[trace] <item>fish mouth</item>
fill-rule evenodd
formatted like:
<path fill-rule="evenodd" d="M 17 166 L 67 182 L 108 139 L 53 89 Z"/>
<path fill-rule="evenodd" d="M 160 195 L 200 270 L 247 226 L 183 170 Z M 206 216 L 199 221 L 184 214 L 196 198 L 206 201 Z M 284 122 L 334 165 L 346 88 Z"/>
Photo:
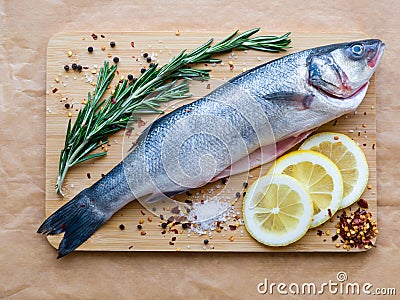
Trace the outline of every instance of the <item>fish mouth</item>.
<path fill-rule="evenodd" d="M 379 63 L 382 57 L 386 46 L 384 46 L 386 45 L 382 42 L 381 41 L 375 54 L 375 55 L 368 60 L 368 66 L 372 69 L 376 67 Z"/>

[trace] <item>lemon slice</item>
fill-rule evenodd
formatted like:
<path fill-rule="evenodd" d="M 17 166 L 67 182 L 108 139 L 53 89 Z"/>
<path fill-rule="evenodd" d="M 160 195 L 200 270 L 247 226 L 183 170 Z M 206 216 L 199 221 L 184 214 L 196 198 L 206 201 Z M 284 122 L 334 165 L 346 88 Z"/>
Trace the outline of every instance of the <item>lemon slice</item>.
<path fill-rule="evenodd" d="M 251 185 L 244 199 L 243 206 L 243 215 L 246 228 L 253 238 L 262 243 L 271 246 L 284 246 L 299 240 L 306 233 L 309 228 L 313 212 L 310 196 L 302 184 L 293 178 L 285 175 L 279 175 L 275 176 L 265 176 L 261 177 Z"/>
<path fill-rule="evenodd" d="M 339 169 L 342 175 L 344 187 L 342 204 L 341 204 L 340 208 L 345 208 L 357 201 L 367 186 L 368 178 L 368 166 L 366 158 L 363 152 L 357 144 L 347 136 L 343 134 L 329 132 L 325 132 L 314 135 L 306 140 L 301 146 L 300 149 L 316 151 L 322 153 L 333 161 Z"/>
<path fill-rule="evenodd" d="M 329 219 L 339 208 L 342 202 L 343 190 L 343 182 L 341 174 L 336 165 L 328 158 L 320 153 L 308 150 L 298 150 L 290 153 L 278 159 L 274 165 L 269 170 L 267 175 L 278 174 L 286 174 L 300 181 L 306 188 L 310 195 L 313 205 L 313 218 L 310 227 L 317 227 Z"/>

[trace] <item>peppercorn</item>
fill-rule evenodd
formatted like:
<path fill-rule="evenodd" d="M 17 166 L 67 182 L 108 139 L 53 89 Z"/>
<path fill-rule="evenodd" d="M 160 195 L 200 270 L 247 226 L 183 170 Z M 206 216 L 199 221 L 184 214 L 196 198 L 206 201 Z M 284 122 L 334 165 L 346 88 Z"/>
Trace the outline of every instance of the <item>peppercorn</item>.
<path fill-rule="evenodd" d="M 236 192 L 235 197 L 238 198 L 239 198 L 241 194 L 239 193 L 241 192 Z"/>
<path fill-rule="evenodd" d="M 143 53 L 143 57 L 146 58 L 148 57 L 148 53 Z"/>
<path fill-rule="evenodd" d="M 210 240 L 206 239 L 203 241 L 206 246 L 209 242 L 209 241 Z"/>
<path fill-rule="evenodd" d="M 93 47 L 89 46 L 87 50 L 88 50 L 89 53 L 92 53 L 93 51 Z"/>
<path fill-rule="evenodd" d="M 77 70 L 80 71 L 82 70 L 82 65 L 77 65 Z"/>
<path fill-rule="evenodd" d="M 132 81 L 133 79 L 133 75 L 132 74 L 128 74 L 128 77 L 127 75 L 128 80 Z"/>
<path fill-rule="evenodd" d="M 149 64 L 151 61 L 151 57 L 147 57 L 147 59 L 146 59 Z"/>
<path fill-rule="evenodd" d="M 124 230 L 125 228 L 124 224 L 120 224 L 119 226 L 120 230 Z"/>
<path fill-rule="evenodd" d="M 65 108 L 68 109 L 71 107 L 69 103 L 65 103 Z"/>
<path fill-rule="evenodd" d="M 77 64 L 76 63 L 72 63 L 71 67 L 72 67 L 73 70 L 76 70 L 77 68 Z"/>
<path fill-rule="evenodd" d="M 110 44 L 111 47 L 115 47 L 115 45 L 116 45 L 114 41 L 111 41 Z"/>
<path fill-rule="evenodd" d="M 113 59 L 114 63 L 118 63 L 119 62 L 119 58 L 118 57 L 114 57 Z"/>
<path fill-rule="evenodd" d="M 69 70 L 69 66 L 67 65 L 65 65 L 64 68 L 65 71 L 68 71 Z"/>
<path fill-rule="evenodd" d="M 140 224 L 138 224 L 137 227 L 140 231 L 142 229 L 142 225 Z"/>
<path fill-rule="evenodd" d="M 141 71 L 142 74 L 146 72 L 146 68 L 142 68 Z"/>
<path fill-rule="evenodd" d="M 166 229 L 168 224 L 164 222 L 164 223 L 161 224 L 161 227 L 165 229 L 165 227 Z"/>

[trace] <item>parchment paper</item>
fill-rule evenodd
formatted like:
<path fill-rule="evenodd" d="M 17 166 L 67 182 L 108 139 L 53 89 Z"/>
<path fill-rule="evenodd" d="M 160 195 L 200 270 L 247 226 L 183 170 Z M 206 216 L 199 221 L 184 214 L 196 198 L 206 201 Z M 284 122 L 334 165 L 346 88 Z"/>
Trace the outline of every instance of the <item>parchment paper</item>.
<path fill-rule="evenodd" d="M 398 51 L 400 47 L 398 14 L 400 6 L 399 1 L 347 1 L 343 0 L 310 2 L 281 0 L 277 1 L 163 1 L 159 0 L 145 1 L 11 1 L 1 0 L 0 5 L 0 205 L 0 297 L 14 299 L 62 299 L 110 299 L 245 299 L 277 297 L 277 293 L 261 295 L 257 292 L 257 284 L 264 281 L 292 283 L 314 282 L 318 284 L 336 279 L 338 271 L 345 271 L 349 281 L 368 282 L 375 287 L 395 287 L 400 294 L 399 269 L 399 193 L 400 109 L 398 75 L 400 65 Z M 388 46 L 376 76 L 378 137 L 377 147 L 378 171 L 379 236 L 376 248 L 364 253 L 352 254 L 218 253 L 141 253 L 76 252 L 61 260 L 55 260 L 56 254 L 45 238 L 35 233 L 44 218 L 45 142 L 45 87 L 46 47 L 50 36 L 61 31 L 121 31 L 153 30 L 208 31 L 217 30 L 230 32 L 235 29 L 244 30 L 258 26 L 270 33 L 286 31 L 307 32 L 333 32 L 362 31 L 370 36 L 383 39 Z M 333 295 L 326 293 L 319 297 L 339 299 L 350 298 L 341 294 Z M 303 297 L 286 295 L 281 298 L 299 298 Z"/>

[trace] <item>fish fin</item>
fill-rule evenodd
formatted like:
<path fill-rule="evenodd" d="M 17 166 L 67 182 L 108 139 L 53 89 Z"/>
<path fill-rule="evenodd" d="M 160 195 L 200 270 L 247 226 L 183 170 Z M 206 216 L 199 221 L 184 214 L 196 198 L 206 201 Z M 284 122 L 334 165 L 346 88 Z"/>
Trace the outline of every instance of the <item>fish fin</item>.
<path fill-rule="evenodd" d="M 110 218 L 106 215 L 98 210 L 92 203 L 93 200 L 87 194 L 87 189 L 85 189 L 71 200 L 60 208 L 44 221 L 37 231 L 39 233 L 50 235 L 65 233 L 58 249 L 58 259 L 68 254 L 77 248 L 84 242 L 103 224 Z"/>
<path fill-rule="evenodd" d="M 293 103 L 295 104 L 290 106 L 295 107 L 300 110 L 302 110 L 309 109 L 313 100 L 315 96 L 312 94 L 300 93 L 296 93 L 278 92 L 280 93 L 275 93 L 266 95 L 262 97 L 268 101 L 275 102 L 282 102 L 287 101 Z"/>

